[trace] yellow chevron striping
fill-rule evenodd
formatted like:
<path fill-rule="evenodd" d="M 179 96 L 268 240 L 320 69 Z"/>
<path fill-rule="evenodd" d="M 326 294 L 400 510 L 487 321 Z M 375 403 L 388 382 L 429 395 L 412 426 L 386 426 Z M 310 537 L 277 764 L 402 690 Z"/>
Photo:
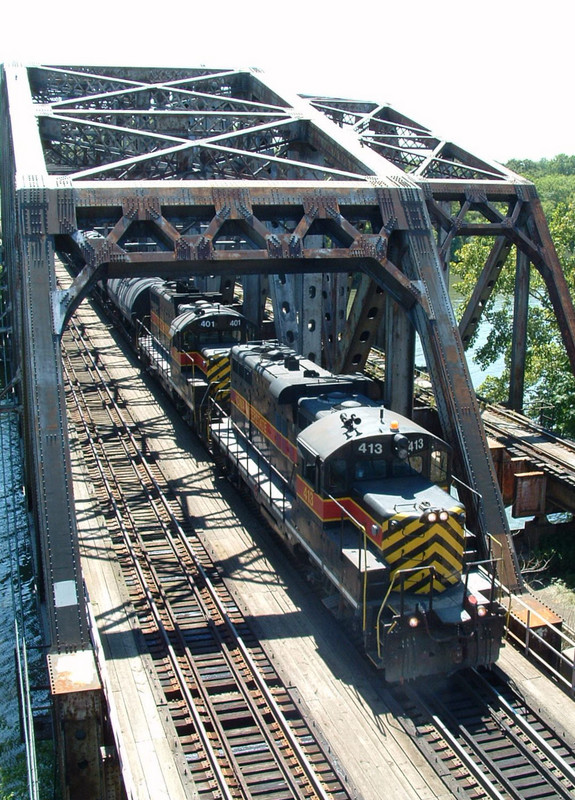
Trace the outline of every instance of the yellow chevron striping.
<path fill-rule="evenodd" d="M 433 540 L 422 543 L 419 548 L 407 549 L 397 553 L 395 559 L 387 558 L 393 572 L 399 569 L 412 569 L 424 564 L 428 567 L 434 566 L 437 582 L 433 585 L 437 591 L 442 591 L 447 585 L 455 583 L 458 579 L 462 568 L 462 556 L 446 547 L 440 537 Z M 405 587 L 414 586 L 420 580 L 409 576 L 405 581 Z M 424 588 L 411 589 L 417 592 L 424 591 Z M 429 589 L 429 577 L 426 582 L 427 590 Z"/>
<path fill-rule="evenodd" d="M 230 377 L 230 370 L 220 369 L 209 369 L 207 373 L 209 380 L 227 380 L 229 383 Z"/>
<path fill-rule="evenodd" d="M 207 370 L 208 377 L 225 376 L 229 376 L 231 373 L 231 368 L 229 358 L 226 357 L 222 357 L 215 360 L 210 361 Z"/>
<path fill-rule="evenodd" d="M 404 559 L 401 564 L 396 567 L 399 569 L 410 569 L 420 566 L 424 564 L 428 567 L 434 567 L 439 576 L 446 577 L 460 572 L 460 565 L 455 565 L 443 562 L 440 558 L 433 557 L 431 558 L 426 557 L 422 558 L 417 558 L 413 559 L 409 558 Z"/>
<path fill-rule="evenodd" d="M 403 584 L 405 590 L 417 593 L 429 592 L 431 581 L 431 576 L 428 569 L 421 569 L 421 570 L 405 576 Z M 433 581 L 433 586 L 434 590 L 440 593 L 450 586 L 456 584 L 460 578 L 460 573 L 451 571 L 447 571 L 442 573 L 436 571 Z M 407 569 L 420 567 L 420 562 L 408 563 L 401 567 Z"/>
<path fill-rule="evenodd" d="M 421 523 L 418 519 L 407 518 L 393 517 L 392 520 L 399 524 L 399 527 L 392 529 L 394 531 L 384 530 L 383 536 L 385 545 L 385 547 L 393 547 L 394 544 L 402 543 L 405 539 L 407 535 L 413 534 L 417 535 L 423 533 Z"/>
<path fill-rule="evenodd" d="M 460 568 L 463 561 L 463 553 L 454 551 L 442 542 L 432 541 L 426 541 L 419 547 L 409 548 L 407 547 L 396 551 L 391 555 L 384 554 L 386 561 L 392 566 L 401 561 L 407 558 L 415 558 L 425 557 L 427 561 L 434 553 L 439 553 L 445 562 L 449 563 L 458 568 Z"/>
<path fill-rule="evenodd" d="M 411 537 L 406 534 L 405 529 L 401 536 L 385 537 L 382 549 L 382 553 L 387 560 L 391 562 L 403 553 L 417 550 L 423 547 L 427 548 L 435 541 L 440 542 L 443 547 L 448 548 L 453 554 L 453 558 L 463 559 L 464 543 L 463 535 L 459 536 L 453 535 L 453 533 L 444 529 L 441 525 L 434 525 L 432 528 L 419 534 L 415 530 L 415 535 Z"/>

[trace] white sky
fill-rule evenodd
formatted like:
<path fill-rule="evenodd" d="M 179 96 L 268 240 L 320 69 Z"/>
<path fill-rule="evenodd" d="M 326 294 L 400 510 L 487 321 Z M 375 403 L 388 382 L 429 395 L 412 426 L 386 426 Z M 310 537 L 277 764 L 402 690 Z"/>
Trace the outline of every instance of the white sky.
<path fill-rule="evenodd" d="M 386 102 L 439 135 L 488 160 L 504 162 L 510 158 L 551 158 L 560 153 L 575 155 L 575 7 L 567 0 L 435 0 L 367 0 L 345 4 L 294 0 L 284 4 L 270 0 L 161 1 L 140 0 L 10 0 L 0 30 L 0 63 L 88 64 L 233 67 L 256 66 L 278 76 L 296 92 L 326 94 Z"/>

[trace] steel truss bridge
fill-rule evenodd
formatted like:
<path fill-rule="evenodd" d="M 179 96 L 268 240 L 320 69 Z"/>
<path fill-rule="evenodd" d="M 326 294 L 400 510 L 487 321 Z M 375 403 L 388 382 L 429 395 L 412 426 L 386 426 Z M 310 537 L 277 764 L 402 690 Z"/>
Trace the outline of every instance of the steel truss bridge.
<path fill-rule="evenodd" d="M 476 157 L 384 103 L 302 95 L 268 80 L 260 70 L 4 65 L 1 76 L 2 225 L 10 304 L 4 315 L 10 334 L 14 374 L 23 406 L 29 482 L 39 534 L 46 602 L 51 671 L 55 676 L 63 653 L 85 658 L 91 649 L 80 568 L 59 341 L 70 316 L 95 283 L 104 278 L 158 276 L 166 278 L 220 276 L 225 288 L 242 281 L 246 315 L 261 323 L 266 301 L 271 299 L 278 338 L 337 372 L 361 371 L 376 341 L 386 353 L 384 402 L 406 414 L 412 411 L 415 340 L 420 337 L 436 400 L 444 438 L 453 445 L 459 478 L 468 488 L 469 524 L 486 546 L 493 537 L 502 545 L 505 581 L 513 589 L 521 584 L 502 501 L 464 352 L 512 248 L 516 254 L 515 323 L 509 405 L 519 411 L 522 405 L 530 267 L 540 272 L 554 307 L 570 363 L 575 371 L 575 313 L 534 185 L 499 165 Z M 491 248 L 471 300 L 458 327 L 447 291 L 447 268 L 454 237 L 489 237 Z M 57 256 L 74 264 L 78 274 L 70 291 L 57 288 L 54 263 Z M 90 713 L 72 687 L 58 695 L 61 713 Z"/>

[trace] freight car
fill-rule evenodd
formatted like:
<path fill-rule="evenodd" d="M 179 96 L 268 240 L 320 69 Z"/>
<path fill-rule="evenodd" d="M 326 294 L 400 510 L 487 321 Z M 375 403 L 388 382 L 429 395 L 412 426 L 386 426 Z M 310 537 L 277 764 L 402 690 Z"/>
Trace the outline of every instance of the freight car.
<path fill-rule="evenodd" d="M 161 285 L 165 282 L 161 278 L 152 277 L 147 278 L 111 279 L 99 285 L 100 294 L 104 293 L 110 301 L 116 317 L 126 332 L 131 336 L 136 336 L 139 324 L 149 322 L 150 316 L 150 294 L 152 287 Z"/>
<path fill-rule="evenodd" d="M 366 653 L 391 682 L 442 673 L 469 666 L 489 665 L 497 659 L 503 633 L 503 618 L 496 597 L 495 564 L 490 560 L 472 563 L 466 559 L 465 510 L 451 490 L 451 452 L 446 443 L 408 419 L 394 414 L 370 397 L 371 383 L 363 376 L 336 376 L 275 343 L 250 343 L 232 348 L 231 414 L 214 423 L 210 432 L 215 453 L 234 479 L 247 485 L 273 529 L 296 551 L 303 552 L 322 577 L 337 614 L 361 630 Z"/>
<path fill-rule="evenodd" d="M 505 624 L 497 598 L 494 561 L 475 562 L 466 551 L 465 508 L 452 491 L 451 452 L 446 443 L 412 421 L 383 408 L 375 390 L 376 384 L 364 375 L 335 375 L 276 342 L 248 342 L 252 329 L 239 312 L 204 297 L 191 288 L 153 280 L 144 286 L 116 287 L 112 302 L 129 295 L 135 303 L 124 308 L 121 315 L 134 328 L 140 357 L 182 409 L 186 417 L 234 482 L 247 488 L 269 524 L 297 555 L 302 555 L 321 580 L 325 602 L 342 622 L 360 634 L 365 652 L 390 682 L 449 672 L 469 666 L 489 665 L 497 660 Z"/>

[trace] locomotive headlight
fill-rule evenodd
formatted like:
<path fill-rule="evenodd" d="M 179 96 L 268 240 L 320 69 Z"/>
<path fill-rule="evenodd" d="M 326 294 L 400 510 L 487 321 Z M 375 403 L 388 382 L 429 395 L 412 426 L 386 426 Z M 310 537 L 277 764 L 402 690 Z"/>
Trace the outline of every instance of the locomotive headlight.
<path fill-rule="evenodd" d="M 417 628 L 419 625 L 419 618 L 416 616 L 411 616 L 408 621 L 409 627 L 413 628 Z"/>
<path fill-rule="evenodd" d="M 469 610 L 477 614 L 478 617 L 485 617 L 488 612 L 488 607 L 485 605 L 480 603 L 478 598 L 474 595 L 469 595 L 467 598 L 467 603 Z"/>
<path fill-rule="evenodd" d="M 446 522 L 449 518 L 449 512 L 442 510 L 432 509 L 425 512 L 421 517 L 421 521 L 425 523 L 433 524 L 439 521 Z"/>

